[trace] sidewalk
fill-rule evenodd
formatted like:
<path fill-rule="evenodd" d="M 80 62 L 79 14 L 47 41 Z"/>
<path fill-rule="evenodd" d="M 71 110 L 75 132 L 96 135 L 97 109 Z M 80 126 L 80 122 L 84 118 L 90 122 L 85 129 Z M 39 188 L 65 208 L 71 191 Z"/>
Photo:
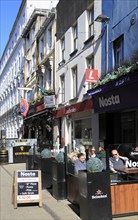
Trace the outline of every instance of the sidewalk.
<path fill-rule="evenodd" d="M 44 220 L 42 219 L 49 220 L 79 220 L 79 210 L 75 209 L 75 212 L 73 209 L 71 203 L 66 200 L 56 201 L 52 196 L 47 190 L 42 190 L 42 202 L 43 204 L 41 209 L 37 204 L 35 205 L 29 204 L 20 206 L 16 209 L 15 210 L 12 204 L 12 194 L 13 174 L 14 170 L 24 170 L 26 169 L 25 164 L 21 163 L 17 163 L 19 164 L 14 164 L 0 165 L 0 220 L 11 220 L 15 219 L 22 220 Z M 128 217 L 116 218 L 118 220 L 138 220 L 138 216 L 134 216 L 130 217 L 131 216 Z"/>

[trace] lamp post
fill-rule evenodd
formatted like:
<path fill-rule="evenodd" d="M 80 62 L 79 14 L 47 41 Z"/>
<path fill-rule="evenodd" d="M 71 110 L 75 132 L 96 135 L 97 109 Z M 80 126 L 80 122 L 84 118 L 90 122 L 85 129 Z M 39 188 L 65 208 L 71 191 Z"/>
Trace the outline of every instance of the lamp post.
<path fill-rule="evenodd" d="M 106 74 L 108 71 L 108 25 L 110 18 L 108 16 L 104 15 L 100 15 L 94 20 L 98 22 L 105 23 L 106 25 Z"/>

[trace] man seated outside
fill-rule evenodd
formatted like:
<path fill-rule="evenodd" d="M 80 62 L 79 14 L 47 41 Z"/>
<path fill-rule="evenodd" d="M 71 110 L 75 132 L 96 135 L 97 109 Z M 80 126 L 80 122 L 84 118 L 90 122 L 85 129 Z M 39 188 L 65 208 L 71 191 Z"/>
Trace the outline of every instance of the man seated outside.
<path fill-rule="evenodd" d="M 79 153 L 78 155 L 78 159 L 74 162 L 75 168 L 75 174 L 78 174 L 78 171 L 81 170 L 86 170 L 86 164 L 85 155 L 83 153 Z"/>
<path fill-rule="evenodd" d="M 117 150 L 115 149 L 114 149 L 111 151 L 112 157 L 109 158 L 109 163 L 110 171 L 112 171 L 114 173 L 118 173 L 117 169 L 124 169 L 125 167 L 125 163 L 128 159 L 127 157 L 121 156 L 119 154 Z"/>

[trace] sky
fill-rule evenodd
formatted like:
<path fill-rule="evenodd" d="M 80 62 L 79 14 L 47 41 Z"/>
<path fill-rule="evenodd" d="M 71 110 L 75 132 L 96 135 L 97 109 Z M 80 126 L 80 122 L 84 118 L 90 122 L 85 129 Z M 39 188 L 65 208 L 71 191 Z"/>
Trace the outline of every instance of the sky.
<path fill-rule="evenodd" d="M 18 13 L 18 11 L 20 7 L 22 0 L 0 0 L 0 58 L 1 58 L 5 48 L 8 41 L 9 37 L 11 31 L 15 20 Z"/>

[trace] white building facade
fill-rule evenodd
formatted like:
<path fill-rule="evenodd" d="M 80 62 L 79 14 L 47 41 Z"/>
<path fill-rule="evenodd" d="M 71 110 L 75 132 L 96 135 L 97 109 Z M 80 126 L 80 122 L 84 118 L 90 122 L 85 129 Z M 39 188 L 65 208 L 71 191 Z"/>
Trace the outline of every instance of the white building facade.
<path fill-rule="evenodd" d="M 56 7 L 57 1 L 52 0 L 43 1 L 23 0 L 21 4 L 20 8 L 15 21 L 6 46 L 0 61 L 0 130 L 4 130 L 6 133 L 6 138 L 16 138 L 22 135 L 19 131 L 20 131 L 23 123 L 23 119 L 22 116 L 19 116 L 20 107 L 19 102 L 20 104 L 20 96 L 24 96 L 24 89 L 19 93 L 18 87 L 24 87 L 24 40 L 22 37 L 22 33 L 24 30 L 26 24 L 34 10 L 35 9 L 46 9 L 51 10 L 51 8 Z"/>
<path fill-rule="evenodd" d="M 97 133 L 93 134 L 93 125 L 96 131 L 97 116 L 94 116 L 92 120 L 93 106 L 92 99 L 87 96 L 87 90 L 92 88 L 92 83 L 87 83 L 85 77 L 86 73 L 86 69 L 97 69 L 99 77 L 101 73 L 101 23 L 97 23 L 95 19 L 98 15 L 102 13 L 102 1 L 92 1 L 86 0 L 82 8 L 81 2 L 77 1 L 69 5 L 69 1 L 61 1 L 57 6 L 57 30 L 56 37 L 57 35 L 56 54 L 57 54 L 56 59 L 57 67 L 56 78 L 57 92 L 56 90 L 57 98 L 57 107 L 58 109 L 55 114 L 54 141 L 56 146 L 68 146 L 68 151 L 69 151 L 76 147 L 81 145 L 90 146 L 93 144 L 98 146 L 97 140 L 99 140 L 98 135 L 98 126 L 97 129 Z M 64 21 L 61 24 L 61 20 Z M 65 19 L 68 17 L 68 20 Z M 72 12 L 72 8 L 74 9 Z"/>

